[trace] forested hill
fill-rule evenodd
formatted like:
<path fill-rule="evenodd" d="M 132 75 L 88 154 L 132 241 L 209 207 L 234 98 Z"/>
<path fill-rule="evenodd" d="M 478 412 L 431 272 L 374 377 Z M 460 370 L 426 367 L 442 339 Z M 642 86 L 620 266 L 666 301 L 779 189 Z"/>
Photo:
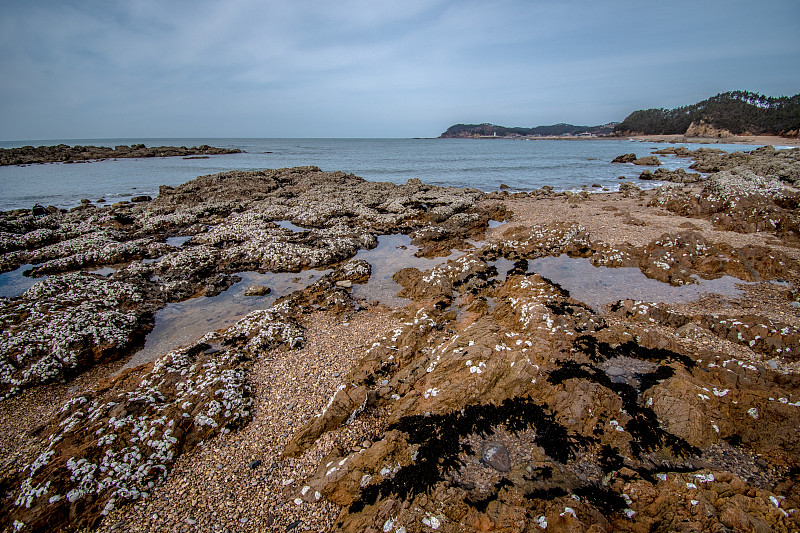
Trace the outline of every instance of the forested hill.
<path fill-rule="evenodd" d="M 530 128 L 518 127 L 506 127 L 485 123 L 483 124 L 457 124 L 449 127 L 445 132 L 441 134 L 439 138 L 454 138 L 487 137 L 495 136 L 500 137 L 531 136 L 561 136 L 568 135 L 575 136 L 583 134 L 598 135 L 607 135 L 613 132 L 615 123 L 598 126 L 579 126 L 562 123 L 546 126 L 539 126 Z"/>
<path fill-rule="evenodd" d="M 649 135 L 682 134 L 697 134 L 708 128 L 727 131 L 734 134 L 798 136 L 800 128 L 800 94 L 789 97 L 770 97 L 746 91 L 732 91 L 718 94 L 708 99 L 692 105 L 670 109 L 651 109 L 635 111 L 614 127 L 614 133 L 620 135 L 640 134 Z"/>

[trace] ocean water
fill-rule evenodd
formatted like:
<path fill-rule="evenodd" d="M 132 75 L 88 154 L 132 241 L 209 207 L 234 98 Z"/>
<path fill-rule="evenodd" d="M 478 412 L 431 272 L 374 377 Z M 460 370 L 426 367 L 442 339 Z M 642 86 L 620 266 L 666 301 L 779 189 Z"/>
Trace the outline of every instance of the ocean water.
<path fill-rule="evenodd" d="M 626 140 L 525 140 L 503 139 L 226 139 L 222 138 L 172 139 L 125 139 L 119 138 L 0 142 L 0 148 L 60 144 L 109 146 L 142 143 L 148 146 L 198 146 L 203 144 L 245 150 L 242 154 L 212 156 L 207 159 L 159 158 L 125 159 L 67 164 L 58 163 L 38 165 L 0 167 L 0 210 L 31 208 L 35 203 L 68 208 L 79 204 L 81 199 L 111 203 L 138 195 L 156 196 L 160 184 L 176 186 L 198 176 L 231 170 L 247 170 L 315 165 L 326 171 L 342 171 L 355 174 L 370 181 L 386 181 L 401 184 L 412 178 L 436 185 L 477 188 L 486 191 L 498 190 L 503 184 L 514 190 L 528 191 L 548 185 L 558 190 L 575 190 L 596 184 L 615 191 L 621 181 L 619 175 L 634 181 L 645 168 L 627 164 L 610 164 L 613 158 L 624 153 L 635 153 L 640 157 L 667 145 Z M 690 160 L 667 156 L 658 156 L 667 168 L 687 168 Z M 729 151 L 754 148 L 741 145 L 707 145 Z M 685 145 L 694 150 L 703 145 Z M 652 182 L 642 182 L 643 186 L 655 186 Z"/>

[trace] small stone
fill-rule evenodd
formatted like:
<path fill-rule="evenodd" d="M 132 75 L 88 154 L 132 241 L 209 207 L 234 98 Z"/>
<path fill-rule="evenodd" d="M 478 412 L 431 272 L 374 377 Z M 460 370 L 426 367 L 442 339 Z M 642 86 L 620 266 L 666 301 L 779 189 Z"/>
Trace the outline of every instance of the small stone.
<path fill-rule="evenodd" d="M 286 531 L 289 531 L 294 529 L 298 527 L 302 522 L 299 520 L 298 520 L 291 523 L 286 526 Z"/>
<path fill-rule="evenodd" d="M 266 286 L 258 285 L 252 285 L 245 290 L 244 296 L 263 296 L 267 295 L 271 293 L 271 288 Z"/>
<path fill-rule="evenodd" d="M 259 460 L 254 460 L 249 463 L 249 467 L 250 469 L 254 469 L 261 465 L 263 461 Z"/>
<path fill-rule="evenodd" d="M 352 286 L 352 282 L 348 280 L 343 280 L 341 281 L 337 281 L 336 284 L 337 287 L 346 288 L 351 288 Z"/>
<path fill-rule="evenodd" d="M 511 463 L 508 451 L 503 445 L 495 442 L 487 442 L 483 448 L 481 462 L 494 469 L 503 472 L 508 472 L 511 468 Z"/>
<path fill-rule="evenodd" d="M 190 517 L 187 517 L 184 521 L 186 524 L 191 526 L 196 524 L 196 520 Z"/>

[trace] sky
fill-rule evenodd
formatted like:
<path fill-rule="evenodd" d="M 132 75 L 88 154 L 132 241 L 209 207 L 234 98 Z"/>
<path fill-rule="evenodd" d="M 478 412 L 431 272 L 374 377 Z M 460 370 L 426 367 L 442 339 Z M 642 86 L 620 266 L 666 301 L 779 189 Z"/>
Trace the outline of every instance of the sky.
<path fill-rule="evenodd" d="M 0 0 L 0 140 L 166 137 L 433 137 L 455 123 L 484 123 L 528 127 L 558 123 L 594 125 L 620 120 L 636 109 L 690 105 L 722 91 L 747 90 L 773 96 L 800 94 L 800 2 L 796 0 L 678 0 L 661 2 L 602 0 L 401 0 L 280 0 L 125 0 Z"/>

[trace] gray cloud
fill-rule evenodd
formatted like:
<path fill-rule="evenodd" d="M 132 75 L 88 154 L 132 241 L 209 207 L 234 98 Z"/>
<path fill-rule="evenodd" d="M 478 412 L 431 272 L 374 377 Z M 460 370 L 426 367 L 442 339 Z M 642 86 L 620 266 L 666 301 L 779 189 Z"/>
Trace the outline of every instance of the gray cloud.
<path fill-rule="evenodd" d="M 800 49 L 795 33 L 800 7 L 796 1 L 773 1 L 767 10 L 739 0 L 653 4 L 636 1 L 593 2 L 445 1 L 386 2 L 357 0 L 296 2 L 244 0 L 227 1 L 3 2 L 0 35 L 2 75 L 0 81 L 0 138 L 7 140 L 131 136 L 432 136 L 454 122 L 488 121 L 512 125 L 533 125 L 557 122 L 596 123 L 621 119 L 635 108 L 689 104 L 722 90 L 744 89 L 778 95 L 798 92 Z"/>

